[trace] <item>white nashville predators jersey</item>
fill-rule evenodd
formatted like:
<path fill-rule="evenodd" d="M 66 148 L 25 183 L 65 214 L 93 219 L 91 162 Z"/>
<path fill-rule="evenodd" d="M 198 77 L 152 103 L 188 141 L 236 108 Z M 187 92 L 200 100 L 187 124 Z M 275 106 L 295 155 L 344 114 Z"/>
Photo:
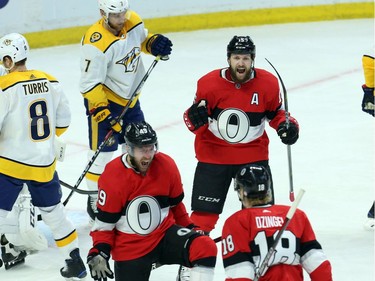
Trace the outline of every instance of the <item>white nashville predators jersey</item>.
<path fill-rule="evenodd" d="M 0 77 L 0 173 L 19 179 L 32 180 L 40 182 L 46 182 L 52 179 L 55 169 L 56 160 L 55 157 L 54 145 L 55 135 L 59 135 L 69 127 L 71 119 L 71 114 L 68 101 L 60 86 L 58 81 L 53 77 L 43 72 L 35 70 L 30 70 L 19 72 L 13 72 Z"/>
<path fill-rule="evenodd" d="M 0 65 L 0 76 L 2 76 L 6 74 L 6 71 L 4 67 Z"/>
<path fill-rule="evenodd" d="M 82 39 L 81 56 L 81 69 L 80 92 L 89 101 L 89 109 L 107 105 L 109 100 L 121 105 L 125 106 L 144 75 L 145 71 L 141 56 L 141 52 L 149 54 L 149 52 L 146 48 L 147 43 L 152 34 L 149 34 L 138 14 L 133 11 L 129 11 L 125 25 L 119 36 L 115 36 L 103 26 L 103 18 L 90 27 Z"/>

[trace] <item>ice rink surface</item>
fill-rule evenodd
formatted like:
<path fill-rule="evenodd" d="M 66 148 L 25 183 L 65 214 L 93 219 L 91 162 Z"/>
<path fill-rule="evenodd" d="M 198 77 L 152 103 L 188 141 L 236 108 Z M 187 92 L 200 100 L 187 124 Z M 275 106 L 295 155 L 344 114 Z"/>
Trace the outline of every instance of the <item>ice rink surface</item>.
<path fill-rule="evenodd" d="M 307 191 L 300 205 L 310 218 L 318 240 L 332 263 L 334 280 L 341 281 L 374 281 L 374 232 L 364 230 L 363 224 L 374 197 L 374 118 L 361 111 L 362 90 L 361 86 L 364 82 L 361 60 L 363 54 L 374 55 L 374 19 L 353 20 L 243 27 L 167 34 L 173 43 L 173 52 L 169 61 L 158 63 L 144 86 L 141 97 L 141 103 L 147 120 L 158 133 L 160 150 L 172 156 L 180 169 L 186 195 L 184 201 L 189 211 L 192 182 L 196 163 L 193 146 L 194 135 L 187 130 L 182 120 L 182 112 L 192 104 L 198 78 L 214 69 L 226 67 L 226 46 L 234 35 L 250 35 L 256 44 L 257 51 L 255 65 L 273 72 L 265 57 L 277 68 L 288 90 L 289 111 L 300 123 L 300 139 L 292 148 L 293 174 L 295 193 L 302 187 Z M 28 62 L 28 69 L 39 69 L 50 73 L 60 80 L 70 100 L 72 111 L 72 123 L 67 133 L 62 136 L 68 142 L 65 162 L 59 162 L 57 169 L 61 180 L 74 185 L 86 166 L 88 146 L 86 122 L 82 98 L 78 89 L 79 75 L 79 45 L 71 45 L 32 50 Z M 63 280 L 59 273 L 63 261 L 54 243 L 50 232 L 42 222 L 39 226 L 49 239 L 49 249 L 27 257 L 25 264 L 7 271 L 0 269 L 0 281 L 27 281 L 31 280 L 48 281 Z M 274 179 L 276 203 L 289 205 L 289 178 L 286 146 L 281 142 L 272 128 L 266 126 L 270 141 L 270 163 Z M 66 206 L 68 214 L 78 230 L 82 255 L 85 259 L 91 244 L 85 196 L 75 193 Z M 212 235 L 213 239 L 220 235 L 222 226 L 225 219 L 241 207 L 235 193 L 231 187 L 224 211 Z M 150 280 L 175 280 L 178 266 L 164 266 L 153 271 Z M 214 281 L 225 280 L 225 274 L 219 253 Z M 146 69 L 151 63 L 154 57 L 143 55 Z M 63 188 L 64 200 L 70 190 Z M 86 188 L 84 180 L 79 188 Z"/>

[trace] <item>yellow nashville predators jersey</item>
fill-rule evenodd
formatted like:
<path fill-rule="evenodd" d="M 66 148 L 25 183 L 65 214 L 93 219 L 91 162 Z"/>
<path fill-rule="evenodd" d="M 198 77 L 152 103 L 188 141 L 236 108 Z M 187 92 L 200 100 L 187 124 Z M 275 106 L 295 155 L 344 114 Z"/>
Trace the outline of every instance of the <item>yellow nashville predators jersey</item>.
<path fill-rule="evenodd" d="M 58 81 L 53 77 L 43 72 L 35 70 L 30 70 L 19 72 L 13 72 L 0 77 L 0 173 L 19 179 L 30 180 L 41 182 L 46 182 L 51 180 L 55 171 L 55 165 L 56 163 L 54 145 L 55 135 L 59 135 L 69 127 L 71 119 L 71 114 L 68 100 L 62 90 Z"/>
<path fill-rule="evenodd" d="M 147 42 L 152 35 L 145 29 L 144 24 L 138 14 L 133 11 L 129 11 L 127 17 L 124 27 L 118 36 L 114 35 L 103 26 L 103 19 L 99 20 L 88 29 L 82 40 L 80 65 L 81 69 L 80 92 L 89 102 L 89 109 L 107 105 L 109 100 L 121 105 L 125 106 L 136 88 L 143 77 L 145 72 L 140 52 L 149 53 L 146 49 Z M 135 98 L 133 106 L 136 100 Z"/>

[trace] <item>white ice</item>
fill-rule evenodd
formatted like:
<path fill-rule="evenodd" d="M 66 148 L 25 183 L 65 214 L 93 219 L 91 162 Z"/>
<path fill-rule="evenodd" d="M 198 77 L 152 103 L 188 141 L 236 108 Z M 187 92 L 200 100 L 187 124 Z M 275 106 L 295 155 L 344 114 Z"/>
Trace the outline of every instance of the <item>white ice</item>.
<path fill-rule="evenodd" d="M 361 111 L 362 85 L 364 81 L 360 57 L 366 53 L 374 55 L 374 24 L 372 19 L 353 20 L 257 26 L 166 34 L 173 42 L 173 52 L 169 61 L 159 63 L 152 72 L 142 91 L 141 102 L 147 121 L 157 130 L 161 151 L 169 154 L 176 160 L 181 172 L 186 195 L 184 202 L 189 210 L 192 183 L 196 162 L 193 147 L 193 134 L 188 131 L 182 120 L 182 112 L 192 104 L 197 79 L 211 70 L 226 66 L 226 45 L 234 35 L 251 35 L 257 47 L 256 66 L 274 72 L 264 58 L 271 61 L 280 73 L 288 91 L 289 111 L 300 123 L 300 139 L 292 148 L 293 178 L 295 193 L 302 187 L 307 191 L 299 207 L 309 215 L 318 240 L 332 263 L 334 280 L 343 281 L 355 280 L 368 281 L 374 280 L 374 233 L 362 227 L 374 198 L 374 118 Z M 69 97 L 73 114 L 72 124 L 64 137 L 68 144 L 65 161 L 58 164 L 57 169 L 62 180 L 74 185 L 86 166 L 88 146 L 86 122 L 82 98 L 78 90 L 79 72 L 79 44 L 32 50 L 28 62 L 29 69 L 40 69 L 58 77 Z M 63 280 L 59 273 L 63 261 L 53 241 L 50 231 L 41 222 L 39 226 L 49 239 L 49 249 L 27 257 L 25 264 L 9 270 L 0 269 L 0 281 L 11 280 L 24 281 L 29 280 L 48 281 Z M 289 204 L 289 178 L 286 146 L 282 144 L 274 130 L 267 126 L 270 142 L 270 163 L 273 174 L 277 203 Z M 81 250 L 84 260 L 91 245 L 85 196 L 75 193 L 67 205 L 67 213 L 78 229 Z M 236 194 L 231 187 L 225 208 L 212 237 L 220 236 L 223 221 L 240 207 Z M 150 280 L 175 280 L 178 266 L 165 266 L 152 272 Z M 215 271 L 215 281 L 225 280 L 220 254 Z M 153 57 L 144 55 L 146 68 L 152 63 Z M 63 187 L 64 199 L 70 191 Z M 84 181 L 79 188 L 85 188 Z"/>

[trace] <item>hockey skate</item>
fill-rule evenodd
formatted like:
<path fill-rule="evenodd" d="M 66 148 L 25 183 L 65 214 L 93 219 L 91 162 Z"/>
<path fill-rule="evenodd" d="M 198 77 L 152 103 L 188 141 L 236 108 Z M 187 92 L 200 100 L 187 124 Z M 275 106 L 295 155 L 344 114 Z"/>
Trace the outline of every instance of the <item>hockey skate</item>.
<path fill-rule="evenodd" d="M 1 257 L 4 264 L 6 270 L 7 270 L 17 265 L 21 264 L 25 262 L 25 258 L 27 255 L 26 251 L 22 250 L 19 250 L 12 244 L 6 239 L 5 235 L 1 235 L 1 241 L 0 239 L 1 249 Z"/>
<path fill-rule="evenodd" d="M 92 196 L 88 196 L 87 205 L 87 212 L 90 218 L 90 223 L 93 223 L 95 220 L 97 212 L 97 208 L 96 203 L 97 199 L 96 198 Z"/>
<path fill-rule="evenodd" d="M 87 273 L 85 266 L 80 256 L 79 250 L 80 249 L 76 248 L 70 254 L 71 259 L 67 259 L 65 260 L 66 264 L 63 268 L 60 269 L 60 272 L 63 277 L 67 280 L 80 280 L 86 277 Z"/>
<path fill-rule="evenodd" d="M 364 224 L 364 228 L 367 230 L 375 230 L 374 225 L 375 225 L 374 212 L 374 205 L 372 205 L 372 206 L 368 213 L 366 222 Z"/>
<path fill-rule="evenodd" d="M 180 265 L 178 272 L 178 277 L 177 275 L 176 281 L 189 281 L 190 279 L 190 273 L 191 269 L 187 267 Z"/>

